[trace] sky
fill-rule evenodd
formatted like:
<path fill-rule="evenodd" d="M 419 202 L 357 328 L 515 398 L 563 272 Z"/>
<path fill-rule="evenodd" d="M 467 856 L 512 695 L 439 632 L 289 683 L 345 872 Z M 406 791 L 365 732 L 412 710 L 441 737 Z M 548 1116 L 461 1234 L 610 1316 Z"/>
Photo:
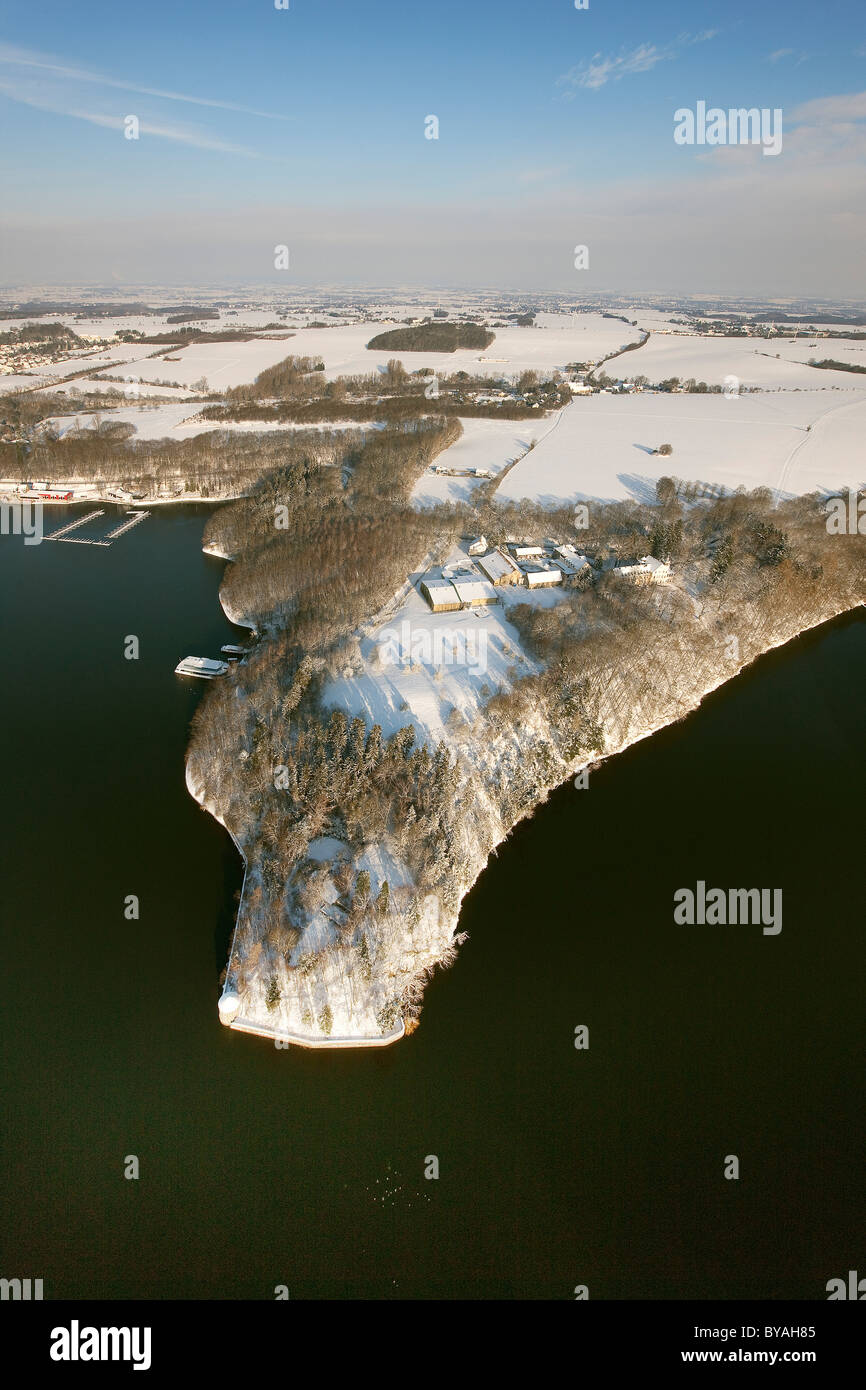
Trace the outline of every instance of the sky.
<path fill-rule="evenodd" d="M 142 0 L 133 6 L 100 0 L 5 0 L 0 19 L 0 284 L 9 287 L 76 285 L 395 285 L 491 287 L 517 291 L 702 293 L 735 296 L 866 300 L 866 2 L 857 0 L 590 0 L 583 10 L 570 0 L 293 0 L 279 10 L 273 0 Z M 676 143 L 677 112 L 694 111 L 755 107 L 768 113 L 767 139 L 762 143 Z M 288 269 L 275 269 L 275 247 L 288 246 Z M 781 130 L 781 150 L 765 154 L 771 129 Z"/>

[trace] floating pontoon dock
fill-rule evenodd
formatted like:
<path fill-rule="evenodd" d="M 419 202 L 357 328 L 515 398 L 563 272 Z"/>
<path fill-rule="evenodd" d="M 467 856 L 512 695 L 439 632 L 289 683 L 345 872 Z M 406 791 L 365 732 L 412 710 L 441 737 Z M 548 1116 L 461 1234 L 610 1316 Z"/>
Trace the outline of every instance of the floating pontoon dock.
<path fill-rule="evenodd" d="M 128 514 L 128 519 L 108 533 L 106 539 L 110 541 L 119 537 L 127 532 L 140 522 L 150 516 L 150 512 L 146 511 L 133 511 Z"/>
<path fill-rule="evenodd" d="M 45 540 L 59 540 L 65 538 L 69 533 L 88 522 L 104 515 L 104 510 L 97 510 L 68 523 L 64 526 L 44 537 Z M 95 543 L 85 541 L 81 543 Z"/>

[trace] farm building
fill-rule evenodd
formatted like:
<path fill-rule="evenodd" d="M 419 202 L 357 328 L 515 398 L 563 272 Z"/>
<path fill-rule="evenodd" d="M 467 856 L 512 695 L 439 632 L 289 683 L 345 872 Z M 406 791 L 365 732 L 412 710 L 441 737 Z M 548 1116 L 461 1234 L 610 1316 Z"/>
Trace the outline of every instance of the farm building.
<path fill-rule="evenodd" d="M 565 575 L 570 576 L 575 575 L 587 567 L 589 562 L 586 557 L 578 552 L 574 546 L 567 544 L 555 546 L 555 551 L 557 562 Z"/>
<path fill-rule="evenodd" d="M 468 549 L 469 556 L 476 556 L 483 555 L 488 549 L 488 543 L 486 537 L 482 535 L 472 542 Z"/>
<path fill-rule="evenodd" d="M 637 564 L 616 567 L 613 572 L 616 577 L 623 578 L 636 583 L 663 583 L 667 581 L 671 573 L 670 565 L 651 556 L 643 556 Z"/>
<path fill-rule="evenodd" d="M 563 580 L 563 572 L 558 568 L 551 565 L 546 567 L 536 566 L 527 566 L 524 571 L 526 584 L 530 589 L 561 584 Z"/>
<path fill-rule="evenodd" d="M 467 607 L 473 607 L 496 603 L 498 599 L 494 589 L 490 584 L 478 579 L 454 579 L 453 585 L 463 605 Z"/>
<path fill-rule="evenodd" d="M 519 568 L 509 555 L 497 548 L 487 555 L 478 558 L 476 562 L 486 577 L 495 588 L 504 585 L 518 584 L 522 582 L 522 575 Z"/>
<path fill-rule="evenodd" d="M 429 579 L 421 581 L 419 588 L 422 595 L 428 602 L 433 612 L 457 611 L 463 606 L 459 595 L 454 585 L 450 581 Z"/>
<path fill-rule="evenodd" d="M 519 561 L 540 558 L 543 554 L 543 547 L 538 545 L 513 544 L 509 547 L 515 559 Z"/>

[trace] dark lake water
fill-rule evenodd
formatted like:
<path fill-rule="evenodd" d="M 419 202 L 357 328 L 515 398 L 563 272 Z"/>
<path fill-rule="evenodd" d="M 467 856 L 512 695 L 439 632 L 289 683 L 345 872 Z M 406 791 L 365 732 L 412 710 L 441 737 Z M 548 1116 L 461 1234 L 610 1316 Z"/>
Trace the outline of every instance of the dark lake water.
<path fill-rule="evenodd" d="M 239 639 L 216 603 L 222 564 L 199 551 L 206 508 L 163 509 L 107 549 L 0 538 L 2 625 L 2 807 L 4 976 L 2 990 L 2 1276 L 43 1278 L 46 1298 L 271 1298 L 278 1283 L 298 1297 L 569 1297 L 583 1283 L 592 1298 L 826 1298 L 825 1283 L 864 1261 L 863 797 L 866 738 L 866 614 L 862 610 L 767 656 L 686 720 L 605 764 L 583 792 L 565 786 L 504 844 L 464 904 L 461 925 L 471 935 L 454 967 L 431 984 L 418 1033 L 381 1054 L 288 1052 L 220 1027 L 216 1007 L 241 865 L 227 835 L 188 798 L 182 774 L 188 725 L 203 688 L 172 674 L 178 658 Z M 674 925 L 673 892 L 696 883 L 783 889 L 784 929 Z M 124 920 L 126 895 L 140 896 L 140 921 Z M 140 660 L 123 659 L 124 637 L 139 636 Z M 139 1156 L 140 1180 L 124 1180 L 124 1157 Z M 588 1051 L 573 1047 L 578 1024 L 590 1027 Z M 438 1156 L 440 1179 L 424 1180 L 426 1156 Z M 740 1158 L 739 1181 L 722 1175 L 729 1154 Z"/>

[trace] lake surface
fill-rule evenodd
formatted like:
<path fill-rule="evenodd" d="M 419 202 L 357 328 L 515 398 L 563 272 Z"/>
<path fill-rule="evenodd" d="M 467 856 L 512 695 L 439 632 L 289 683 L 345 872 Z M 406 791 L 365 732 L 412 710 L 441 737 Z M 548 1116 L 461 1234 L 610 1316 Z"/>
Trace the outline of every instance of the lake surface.
<path fill-rule="evenodd" d="M 866 740 L 866 612 L 841 619 L 763 659 L 689 718 L 607 763 L 581 792 L 566 785 L 503 845 L 465 902 L 460 927 L 471 934 L 455 965 L 431 984 L 418 1033 L 382 1053 L 284 1051 L 219 1026 L 216 1005 L 242 867 L 228 837 L 186 794 L 182 769 L 190 719 L 205 687 L 172 674 L 178 659 L 239 639 L 216 602 L 223 564 L 199 551 L 207 507 L 162 508 L 109 548 L 0 540 L 2 627 L 2 799 L 4 973 L 2 1019 L 2 1276 L 44 1278 L 46 1298 L 268 1298 L 284 1283 L 293 1297 L 570 1297 L 579 1283 L 595 1298 L 825 1298 L 826 1281 L 862 1264 L 864 1127 L 863 787 Z M 711 886 L 782 888 L 784 929 L 770 938 L 757 926 L 676 926 L 672 893 L 701 879 Z M 124 919 L 126 895 L 140 896 L 140 920 Z M 740 1180 L 723 1178 L 726 1155 L 739 1156 Z M 140 638 L 140 660 L 123 659 L 126 636 Z M 126 1155 L 139 1157 L 139 1180 L 123 1178 Z M 587 1024 L 590 1048 L 576 1051 L 573 1032 Z M 424 1179 L 426 1156 L 439 1158 L 439 1180 Z"/>

